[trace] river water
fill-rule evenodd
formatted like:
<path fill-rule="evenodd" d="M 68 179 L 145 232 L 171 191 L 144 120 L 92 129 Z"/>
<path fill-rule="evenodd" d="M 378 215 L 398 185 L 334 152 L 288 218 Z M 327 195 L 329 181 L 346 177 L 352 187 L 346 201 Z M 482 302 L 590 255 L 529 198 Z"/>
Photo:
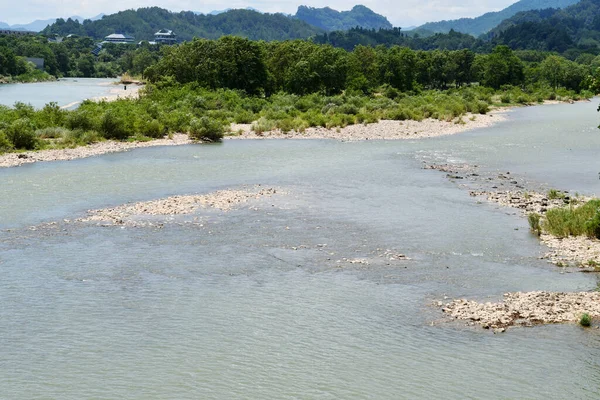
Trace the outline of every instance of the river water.
<path fill-rule="evenodd" d="M 538 258 L 545 250 L 529 233 L 526 220 L 511 211 L 478 201 L 440 172 L 421 169 L 423 160 L 475 163 L 484 171 L 508 171 L 535 184 L 600 195 L 599 130 L 595 103 L 520 108 L 495 127 L 432 140 L 346 143 L 323 140 L 226 141 L 221 144 L 142 149 L 67 162 L 39 163 L 0 171 L 0 271 L 0 397 L 10 399 L 165 399 L 308 399 L 319 398 L 368 399 L 561 398 L 595 399 L 600 396 L 600 331 L 567 325 L 514 328 L 499 336 L 480 328 L 446 321 L 434 302 L 460 297 L 496 302 L 506 291 L 533 290 L 575 291 L 596 289 L 596 275 L 565 272 Z M 274 185 L 288 192 L 227 213 L 205 210 L 194 217 L 203 224 L 166 224 L 162 229 L 143 227 L 100 227 L 63 223 L 45 228 L 38 224 L 83 216 L 86 210 L 175 194 L 204 193 L 246 184 Z M 385 251 L 406 254 L 412 260 L 389 263 Z M 368 259 L 369 265 L 345 263 L 343 259 Z"/>
<path fill-rule="evenodd" d="M 107 96 L 116 94 L 111 92 L 122 87 L 114 85 L 118 80 L 106 78 L 62 78 L 55 82 L 47 82 L 20 84 L 6 84 L 0 85 L 0 105 L 13 106 L 16 102 L 20 102 L 30 104 L 37 108 L 41 108 L 46 104 L 50 102 L 56 102 L 60 107 L 71 108 L 75 107 L 83 100 Z"/>

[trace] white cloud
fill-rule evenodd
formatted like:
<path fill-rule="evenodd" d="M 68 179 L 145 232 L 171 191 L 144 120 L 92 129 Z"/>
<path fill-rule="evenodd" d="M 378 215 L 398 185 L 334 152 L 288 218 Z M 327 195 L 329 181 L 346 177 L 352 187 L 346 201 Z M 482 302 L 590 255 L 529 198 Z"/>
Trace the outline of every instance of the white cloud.
<path fill-rule="evenodd" d="M 475 17 L 489 11 L 501 10 L 517 0 L 466 0 L 459 2 L 455 0 L 405 0 L 401 2 L 392 0 L 357 0 L 357 4 L 362 4 L 385 16 L 396 26 L 418 25 L 425 22 L 466 17 Z M 0 21 L 6 22 L 10 24 L 27 23 L 37 19 L 45 19 L 78 15 L 85 17 L 92 17 L 100 13 L 110 14 L 120 10 L 143 7 L 148 7 L 149 3 L 144 0 L 122 0 L 118 2 L 102 0 L 22 0 L 17 7 L 4 7 L 0 17 Z M 208 0 L 201 3 L 195 0 L 156 0 L 151 4 L 175 11 L 188 10 L 206 12 L 228 8 L 238 8 L 253 7 L 265 12 L 274 12 L 295 13 L 299 4 L 317 7 L 322 7 L 326 5 L 336 10 L 346 10 L 350 7 L 346 1 L 338 0 L 332 0 L 326 3 L 321 0 L 287 0 L 276 2 L 261 0 L 234 0 L 227 3 L 217 0 Z M 1 4 L 10 0 L 0 0 Z"/>

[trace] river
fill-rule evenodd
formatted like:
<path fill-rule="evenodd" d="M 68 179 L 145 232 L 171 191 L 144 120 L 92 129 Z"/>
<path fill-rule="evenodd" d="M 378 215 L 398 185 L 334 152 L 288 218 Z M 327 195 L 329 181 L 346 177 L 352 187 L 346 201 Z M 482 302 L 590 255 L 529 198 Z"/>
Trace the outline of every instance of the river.
<path fill-rule="evenodd" d="M 46 103 L 55 102 L 61 107 L 70 108 L 76 107 L 82 100 L 97 98 L 111 95 L 115 95 L 115 90 L 122 87 L 114 85 L 119 80 L 106 78 L 62 78 L 55 82 L 47 82 L 20 84 L 6 84 L 0 85 L 0 105 L 13 106 L 16 102 L 20 102 L 33 105 L 36 108 L 42 108 Z"/>
<path fill-rule="evenodd" d="M 478 164 L 483 171 L 508 171 L 537 185 L 600 195 L 600 134 L 595 103 L 522 108 L 510 112 L 508 120 L 490 128 L 430 140 L 343 142 L 320 140 L 225 141 L 221 144 L 142 149 L 67 162 L 38 163 L 0 171 L 0 271 L 0 398 L 199 399 L 303 399 L 322 398 L 365 399 L 563 398 L 596 399 L 600 394 L 600 335 L 597 329 L 584 329 L 574 324 L 516 328 L 498 336 L 480 328 L 447 322 L 434 303 L 446 297 L 496 301 L 507 291 L 536 290 L 569 291 L 593 290 L 599 284 L 595 274 L 568 273 L 538 258 L 545 250 L 528 231 L 527 220 L 512 212 L 470 197 L 468 191 L 436 171 L 422 169 L 423 160 Z M 243 207 L 228 213 L 204 210 L 196 216 L 203 224 L 167 224 L 162 229 L 138 227 L 99 227 L 62 223 L 54 230 L 38 224 L 83 216 L 86 210 L 176 194 L 204 193 L 245 184 L 259 184 L 284 188 L 288 195 L 261 200 L 256 208 Z M 406 254 L 412 260 L 386 265 L 385 250 Z M 371 260 L 369 265 L 337 262 L 345 258 Z"/>

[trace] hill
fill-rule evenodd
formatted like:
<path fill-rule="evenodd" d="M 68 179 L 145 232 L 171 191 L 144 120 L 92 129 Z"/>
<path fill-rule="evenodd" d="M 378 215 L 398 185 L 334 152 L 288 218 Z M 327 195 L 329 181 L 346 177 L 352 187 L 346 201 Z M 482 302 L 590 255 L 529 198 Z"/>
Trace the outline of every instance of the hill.
<path fill-rule="evenodd" d="M 491 32 L 495 42 L 509 45 L 512 49 L 531 49 L 547 51 L 554 51 L 562 53 L 569 51 L 574 52 L 574 56 L 582 52 L 590 52 L 596 54 L 600 51 L 600 0 L 583 0 L 576 4 L 561 10 L 553 9 L 538 10 L 519 13 L 504 22 Z"/>
<path fill-rule="evenodd" d="M 47 26 L 55 23 L 59 19 L 55 18 L 50 19 L 42 20 L 36 20 L 29 23 L 23 24 L 17 24 L 11 25 L 1 22 L 0 23 L 0 28 L 5 29 L 19 30 L 23 30 L 35 32 L 39 32 L 46 28 Z M 78 16 L 73 16 L 69 19 L 80 21 L 78 22 L 83 22 L 85 18 Z M 103 14 L 100 14 L 90 19 L 94 21 L 102 18 Z"/>
<path fill-rule="evenodd" d="M 339 12 L 328 7 L 322 8 L 316 8 L 304 6 L 299 6 L 297 11 L 295 17 L 309 24 L 327 31 L 344 31 L 358 27 L 369 29 L 390 29 L 394 26 L 383 16 L 362 5 L 356 5 L 349 11 L 345 11 Z"/>
<path fill-rule="evenodd" d="M 564 8 L 575 4 L 580 0 L 521 0 L 498 12 L 490 12 L 475 18 L 464 18 L 452 20 L 426 23 L 417 28 L 414 32 L 420 32 L 446 33 L 452 30 L 477 36 L 486 33 L 499 25 L 502 21 L 511 17 L 520 12 L 532 10 L 552 8 Z"/>
<path fill-rule="evenodd" d="M 113 33 L 121 33 L 131 35 L 137 40 L 153 40 L 154 33 L 161 29 L 173 30 L 180 40 L 190 40 L 194 37 L 214 39 L 227 35 L 234 35 L 256 40 L 281 40 L 305 38 L 324 32 L 320 29 L 312 26 L 301 20 L 289 18 L 282 14 L 264 14 L 249 10 L 232 10 L 216 15 L 209 15 L 197 14 L 191 11 L 173 12 L 157 7 L 123 11 L 110 15 L 106 15 L 101 19 L 96 21 L 86 20 L 82 23 L 71 19 L 65 20 L 59 20 L 41 32 L 46 35 L 58 34 L 62 35 L 75 34 L 92 37 L 99 40 Z"/>

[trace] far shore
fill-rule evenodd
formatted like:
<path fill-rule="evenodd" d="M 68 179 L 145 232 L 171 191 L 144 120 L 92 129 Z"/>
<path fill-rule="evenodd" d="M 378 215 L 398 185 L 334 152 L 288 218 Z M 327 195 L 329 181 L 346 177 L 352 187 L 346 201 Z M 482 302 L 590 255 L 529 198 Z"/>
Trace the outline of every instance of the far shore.
<path fill-rule="evenodd" d="M 507 113 L 515 107 L 507 107 L 494 109 L 486 114 L 467 114 L 451 121 L 442 121 L 435 119 L 428 119 L 421 121 L 406 120 L 402 121 L 382 120 L 376 123 L 349 125 L 343 128 L 309 128 L 302 132 L 293 131 L 285 133 L 280 130 L 275 130 L 258 134 L 252 131 L 252 124 L 231 124 L 230 133 L 225 135 L 224 140 L 304 139 L 330 139 L 344 141 L 386 140 L 408 140 L 425 139 L 458 134 L 472 130 L 490 127 L 508 119 Z M 160 146 L 184 145 L 198 142 L 189 138 L 187 134 L 180 133 L 172 135 L 172 139 L 165 138 L 146 141 L 124 142 L 108 140 L 72 149 L 57 149 L 0 154 L 0 168 L 13 167 L 40 161 L 65 161 L 146 147 Z M 123 88 L 112 88 L 109 95 L 91 99 L 97 101 L 112 101 L 124 98 L 138 98 L 140 89 L 144 86 L 133 84 L 127 86 L 127 94 Z M 558 104 L 554 100 L 543 104 Z"/>
<path fill-rule="evenodd" d="M 232 124 L 230 130 L 232 134 L 225 136 L 224 140 L 273 139 L 330 139 L 346 141 L 423 139 L 456 134 L 475 129 L 488 127 L 507 119 L 506 109 L 492 111 L 485 115 L 467 115 L 462 117 L 462 123 L 441 121 L 430 119 L 422 121 L 394 121 L 384 120 L 371 124 L 350 125 L 346 127 L 330 129 L 322 128 L 310 128 L 303 132 L 295 132 L 283 133 L 278 130 L 258 135 L 251 130 L 251 125 Z M 147 141 L 125 142 L 108 140 L 85 146 L 69 149 L 55 149 L 14 153 L 7 153 L 0 156 L 0 168 L 7 167 L 14 167 L 41 161 L 65 161 L 140 148 L 155 146 L 161 146 L 184 145 L 194 143 L 187 134 L 174 134 L 171 139 L 166 138 Z M 109 101 L 119 98 L 102 98 Z M 137 95 L 137 90 L 131 92 L 133 96 Z"/>

